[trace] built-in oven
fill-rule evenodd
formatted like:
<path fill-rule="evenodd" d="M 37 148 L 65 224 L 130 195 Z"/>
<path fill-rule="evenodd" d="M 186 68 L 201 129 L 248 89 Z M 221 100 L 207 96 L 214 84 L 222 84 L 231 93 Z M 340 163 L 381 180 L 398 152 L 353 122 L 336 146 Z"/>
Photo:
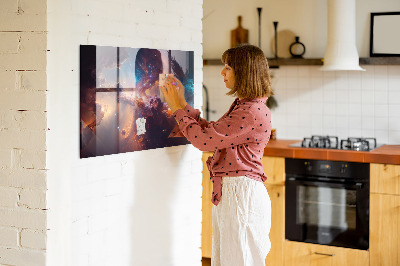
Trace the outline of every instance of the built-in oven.
<path fill-rule="evenodd" d="M 285 236 L 288 240 L 312 243 L 367 250 L 369 245 L 369 164 L 365 163 L 299 159 L 287 158 L 285 162 L 286 176 L 285 215 Z"/>

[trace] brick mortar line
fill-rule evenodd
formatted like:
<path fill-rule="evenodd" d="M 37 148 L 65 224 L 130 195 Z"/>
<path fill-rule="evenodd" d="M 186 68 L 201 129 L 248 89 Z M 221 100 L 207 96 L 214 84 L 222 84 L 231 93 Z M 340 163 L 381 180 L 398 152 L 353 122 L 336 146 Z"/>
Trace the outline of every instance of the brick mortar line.
<path fill-rule="evenodd" d="M 0 33 L 48 33 L 48 31 L 4 31 L 0 30 Z"/>

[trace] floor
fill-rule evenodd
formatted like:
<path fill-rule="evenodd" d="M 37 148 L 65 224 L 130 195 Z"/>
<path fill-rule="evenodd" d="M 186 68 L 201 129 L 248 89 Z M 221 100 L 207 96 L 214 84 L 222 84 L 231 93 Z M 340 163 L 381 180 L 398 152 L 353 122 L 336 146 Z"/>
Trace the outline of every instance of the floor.
<path fill-rule="evenodd" d="M 202 266 L 211 266 L 211 259 L 209 258 L 204 258 L 203 256 L 202 261 Z"/>

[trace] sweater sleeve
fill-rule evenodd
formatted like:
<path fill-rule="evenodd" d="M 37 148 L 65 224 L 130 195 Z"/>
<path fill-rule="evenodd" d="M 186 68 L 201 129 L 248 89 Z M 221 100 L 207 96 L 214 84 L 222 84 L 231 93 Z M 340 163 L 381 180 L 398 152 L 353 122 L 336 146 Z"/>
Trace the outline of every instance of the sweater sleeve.
<path fill-rule="evenodd" d="M 221 149 L 231 147 L 234 149 L 234 146 L 249 142 L 250 138 L 249 133 L 254 130 L 257 125 L 253 114 L 247 109 L 238 109 L 234 110 L 228 115 L 222 118 L 217 122 L 211 122 L 206 125 L 202 125 L 192 117 L 186 114 L 184 110 L 180 109 L 173 113 L 178 122 L 180 131 L 195 147 L 203 151 L 208 151 L 216 149 Z"/>

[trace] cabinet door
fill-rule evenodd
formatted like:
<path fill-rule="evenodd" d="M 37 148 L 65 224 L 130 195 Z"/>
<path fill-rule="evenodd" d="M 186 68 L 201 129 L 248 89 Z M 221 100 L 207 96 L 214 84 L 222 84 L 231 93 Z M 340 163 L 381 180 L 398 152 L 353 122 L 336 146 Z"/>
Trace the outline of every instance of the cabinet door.
<path fill-rule="evenodd" d="M 371 266 L 385 266 L 400 265 L 400 196 L 394 195 L 371 194 L 370 199 L 370 254 Z"/>
<path fill-rule="evenodd" d="M 276 157 L 264 156 L 262 159 L 263 168 L 268 178 L 267 179 L 265 183 L 267 184 L 280 185 L 284 185 L 285 183 L 285 158 L 281 157 Z"/>
<path fill-rule="evenodd" d="M 265 184 L 271 201 L 272 212 L 271 213 L 271 230 L 269 236 L 271 243 L 271 249 L 266 258 L 266 266 L 272 266 L 283 265 L 284 236 L 285 230 L 284 224 L 285 211 L 284 213 L 285 199 L 285 191 L 284 186 L 277 186 Z"/>
<path fill-rule="evenodd" d="M 209 152 L 205 152 L 202 157 L 203 165 L 203 179 L 202 184 L 203 188 L 202 197 L 202 241 L 201 239 L 202 245 L 202 257 L 211 258 L 212 250 L 212 205 L 211 201 L 212 191 L 212 184 L 210 181 L 210 177 L 208 169 L 206 165 L 206 162 L 209 156 L 212 156 L 213 153 Z"/>
<path fill-rule="evenodd" d="M 289 241 L 285 241 L 285 266 L 355 266 L 365 266 L 369 265 L 369 255 L 368 251 L 344 248 L 312 244 Z"/>
<path fill-rule="evenodd" d="M 380 193 L 396 195 L 400 195 L 400 165 L 380 164 L 370 164 L 370 189 L 371 193 Z"/>

